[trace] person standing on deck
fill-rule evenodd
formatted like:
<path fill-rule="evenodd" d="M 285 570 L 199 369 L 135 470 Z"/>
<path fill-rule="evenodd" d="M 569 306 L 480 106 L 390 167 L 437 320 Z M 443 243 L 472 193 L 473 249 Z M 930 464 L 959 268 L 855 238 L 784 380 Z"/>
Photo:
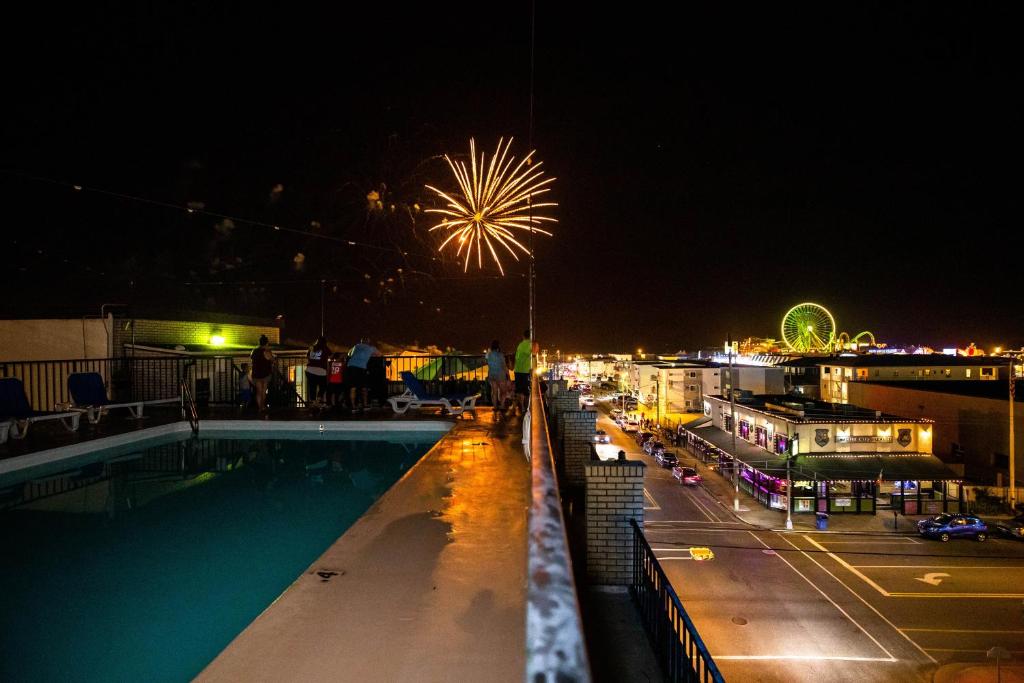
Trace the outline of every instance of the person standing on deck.
<path fill-rule="evenodd" d="M 514 370 L 515 374 L 515 385 L 516 401 L 519 406 L 521 414 L 525 414 L 529 404 L 530 385 L 532 369 L 532 355 L 534 351 L 534 343 L 530 338 L 530 332 L 527 328 L 523 334 L 524 338 L 518 345 L 516 350 Z"/>

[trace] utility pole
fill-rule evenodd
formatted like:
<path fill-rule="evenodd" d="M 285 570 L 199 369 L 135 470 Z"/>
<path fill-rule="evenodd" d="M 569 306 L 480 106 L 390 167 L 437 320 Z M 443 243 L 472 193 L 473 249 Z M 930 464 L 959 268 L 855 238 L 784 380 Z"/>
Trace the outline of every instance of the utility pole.
<path fill-rule="evenodd" d="M 791 455 L 787 453 L 786 460 L 786 521 L 785 528 L 788 530 L 793 530 L 793 525 L 791 516 L 792 500 L 792 489 L 791 466 Z"/>
<path fill-rule="evenodd" d="M 736 441 L 736 435 L 737 429 L 735 411 L 735 381 L 732 361 L 733 349 L 730 332 L 727 339 L 728 349 L 729 386 L 731 417 L 732 448 L 734 483 L 735 487 L 734 492 L 734 510 L 738 512 L 740 508 L 739 495 L 739 462 Z"/>
<path fill-rule="evenodd" d="M 1009 405 L 1008 409 L 1009 419 L 1009 477 L 1010 481 L 1009 498 L 1011 513 L 1016 514 L 1016 505 L 1017 501 L 1016 492 L 1015 463 L 1015 427 L 1014 423 L 1015 395 L 1015 378 L 1014 357 L 1010 355 L 1009 372 Z"/>

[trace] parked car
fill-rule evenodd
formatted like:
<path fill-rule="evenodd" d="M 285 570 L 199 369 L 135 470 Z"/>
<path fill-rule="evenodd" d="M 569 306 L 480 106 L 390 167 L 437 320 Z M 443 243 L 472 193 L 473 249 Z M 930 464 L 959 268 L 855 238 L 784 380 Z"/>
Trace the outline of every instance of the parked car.
<path fill-rule="evenodd" d="M 678 459 L 674 452 L 661 450 L 655 453 L 655 459 L 657 463 L 663 467 L 668 468 L 675 467 L 678 463 Z"/>
<path fill-rule="evenodd" d="M 622 428 L 625 432 L 629 433 L 633 433 L 638 432 L 639 428 L 639 422 L 635 420 L 626 421 Z"/>
<path fill-rule="evenodd" d="M 658 452 L 666 450 L 663 442 L 657 440 L 653 438 L 645 442 L 642 449 L 651 456 L 655 456 Z"/>
<path fill-rule="evenodd" d="M 992 526 L 994 532 L 1002 536 L 1016 540 L 1024 540 L 1024 514 L 1017 516 L 1010 520 L 995 522 Z"/>
<path fill-rule="evenodd" d="M 637 444 L 642 448 L 649 440 L 653 438 L 654 434 L 648 431 L 642 432 L 636 432 L 635 437 Z"/>
<path fill-rule="evenodd" d="M 591 395 L 587 395 L 582 398 L 582 404 L 586 407 L 591 407 L 595 406 L 595 398 Z"/>
<path fill-rule="evenodd" d="M 603 430 L 596 430 L 594 437 L 594 442 L 606 444 L 611 442 L 610 436 Z"/>
<path fill-rule="evenodd" d="M 955 514 L 944 514 L 925 520 L 919 521 L 917 526 L 920 534 L 924 537 L 933 538 L 946 542 L 955 537 L 972 537 L 979 541 L 985 541 L 988 536 L 988 527 L 983 521 L 973 515 Z"/>
<path fill-rule="evenodd" d="M 679 466 L 678 465 L 673 468 L 672 474 L 682 485 L 698 485 L 702 482 L 702 478 L 694 468 Z"/>

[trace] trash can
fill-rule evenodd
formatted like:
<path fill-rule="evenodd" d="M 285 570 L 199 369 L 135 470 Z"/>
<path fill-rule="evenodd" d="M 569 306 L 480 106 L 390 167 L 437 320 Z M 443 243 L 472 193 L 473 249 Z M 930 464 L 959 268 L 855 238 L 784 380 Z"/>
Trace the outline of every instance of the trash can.
<path fill-rule="evenodd" d="M 817 530 L 827 530 L 828 524 L 828 514 L 823 512 L 816 512 L 816 523 L 815 525 Z"/>

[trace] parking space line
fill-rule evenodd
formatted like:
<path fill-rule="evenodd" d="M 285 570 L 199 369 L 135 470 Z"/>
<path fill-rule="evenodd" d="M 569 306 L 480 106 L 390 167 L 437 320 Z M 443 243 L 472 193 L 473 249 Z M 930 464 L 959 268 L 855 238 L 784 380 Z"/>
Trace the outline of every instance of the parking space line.
<path fill-rule="evenodd" d="M 836 581 L 845 588 L 887 624 L 901 635 L 905 639 L 924 655 L 931 663 L 936 664 L 937 660 L 932 657 L 914 640 L 900 629 L 864 598 L 843 581 L 836 576 L 813 557 L 800 549 L 786 537 L 781 537 L 794 548 L 798 550 L 812 562 L 818 566 Z"/>
<path fill-rule="evenodd" d="M 886 654 L 890 661 L 897 661 L 888 650 L 885 649 L 873 636 L 830 597 L 815 584 L 805 575 L 795 567 L 779 553 L 775 553 L 775 556 L 785 563 L 819 593 L 842 614 L 861 631 L 881 650 Z M 772 549 L 762 539 L 752 532 L 747 532 L 756 540 L 767 549 Z"/>
<path fill-rule="evenodd" d="M 652 505 L 643 507 L 646 510 L 660 510 L 661 508 L 651 494 L 645 487 L 643 490 L 646 498 L 650 501 Z"/>

